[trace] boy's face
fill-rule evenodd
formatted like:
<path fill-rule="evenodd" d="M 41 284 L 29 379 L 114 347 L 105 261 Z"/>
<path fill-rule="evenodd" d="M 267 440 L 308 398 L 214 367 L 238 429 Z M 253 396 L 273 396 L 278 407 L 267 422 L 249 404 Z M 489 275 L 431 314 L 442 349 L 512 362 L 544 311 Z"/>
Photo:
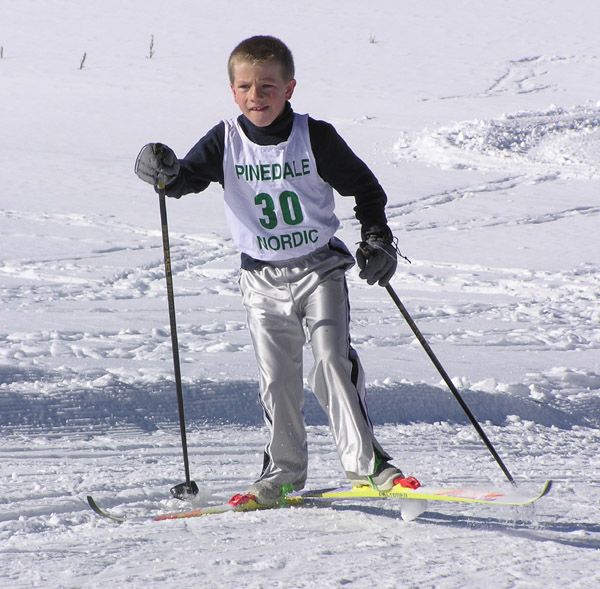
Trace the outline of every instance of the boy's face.
<path fill-rule="evenodd" d="M 271 124 L 283 111 L 286 101 L 290 99 L 293 93 L 296 83 L 294 79 L 287 81 L 283 78 L 281 65 L 273 60 L 261 63 L 253 63 L 245 61 L 238 61 L 233 64 L 233 80 L 231 87 L 235 101 L 245 116 L 256 126 L 265 127 Z"/>

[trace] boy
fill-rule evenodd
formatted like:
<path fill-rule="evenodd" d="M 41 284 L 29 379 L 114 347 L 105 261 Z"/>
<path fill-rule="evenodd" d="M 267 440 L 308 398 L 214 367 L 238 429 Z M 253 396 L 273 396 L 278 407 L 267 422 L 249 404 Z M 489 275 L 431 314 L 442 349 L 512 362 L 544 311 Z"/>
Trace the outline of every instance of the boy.
<path fill-rule="evenodd" d="M 176 197 L 206 189 L 212 181 L 223 185 L 226 215 L 234 241 L 241 251 L 240 286 L 259 370 L 260 398 L 269 435 L 261 476 L 235 500 L 272 506 L 286 493 L 304 488 L 307 472 L 306 431 L 302 412 L 303 398 L 302 351 L 308 333 L 315 361 L 310 378 L 314 393 L 327 414 L 343 468 L 352 485 L 371 485 L 383 491 L 391 488 L 404 474 L 389 462 L 390 458 L 375 439 L 366 409 L 363 372 L 356 351 L 350 346 L 348 297 L 345 273 L 355 262 L 344 244 L 334 236 L 340 223 L 334 213 L 333 187 L 344 196 L 355 195 L 355 214 L 361 225 L 362 242 L 357 254 L 360 276 L 370 284 L 386 285 L 396 270 L 397 250 L 385 216 L 386 195 L 371 171 L 350 149 L 330 124 L 294 113 L 289 103 L 296 85 L 293 56 L 285 44 L 271 36 L 255 36 L 241 42 L 229 56 L 228 69 L 233 96 L 242 113 L 236 120 L 223 121 L 210 130 L 181 161 L 170 148 L 158 143 L 144 145 L 136 161 L 135 172 L 143 180 L 156 186 L 159 180 L 166 184 L 166 195 Z"/>

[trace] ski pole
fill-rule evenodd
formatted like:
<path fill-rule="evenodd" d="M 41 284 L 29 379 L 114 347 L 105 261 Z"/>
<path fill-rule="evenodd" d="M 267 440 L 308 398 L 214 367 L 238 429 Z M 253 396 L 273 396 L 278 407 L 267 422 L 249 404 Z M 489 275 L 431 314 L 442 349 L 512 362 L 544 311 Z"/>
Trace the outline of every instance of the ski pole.
<path fill-rule="evenodd" d="M 174 296 L 167 217 L 165 194 L 165 183 L 160 178 L 157 185 L 159 198 L 163 247 L 170 325 L 175 379 L 182 447 L 186 482 L 175 485 L 170 490 L 171 494 L 178 499 L 183 499 L 188 495 L 196 495 L 199 491 L 197 484 L 190 477 L 183 396 L 181 376 Z"/>
<path fill-rule="evenodd" d="M 412 318 L 392 287 L 388 284 L 385 288 L 429 357 L 432 361 L 448 387 L 456 399 L 499 466 L 510 483 L 516 486 L 515 480 L 505 465 L 487 436 L 444 369 Z"/>

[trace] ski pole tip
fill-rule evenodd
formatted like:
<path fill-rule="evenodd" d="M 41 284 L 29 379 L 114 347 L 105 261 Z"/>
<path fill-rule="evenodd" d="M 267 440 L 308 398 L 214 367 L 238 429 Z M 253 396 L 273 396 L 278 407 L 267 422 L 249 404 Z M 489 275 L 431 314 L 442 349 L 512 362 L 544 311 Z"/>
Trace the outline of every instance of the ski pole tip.
<path fill-rule="evenodd" d="M 198 495 L 199 489 L 195 481 L 187 481 L 174 486 L 170 490 L 171 495 L 175 498 L 183 500 L 193 496 Z"/>

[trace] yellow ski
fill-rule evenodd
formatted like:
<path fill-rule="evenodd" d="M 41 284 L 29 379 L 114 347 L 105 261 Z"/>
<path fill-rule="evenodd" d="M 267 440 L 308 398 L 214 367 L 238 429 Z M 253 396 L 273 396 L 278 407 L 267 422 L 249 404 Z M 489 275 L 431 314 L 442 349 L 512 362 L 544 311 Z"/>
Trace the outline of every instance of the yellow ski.
<path fill-rule="evenodd" d="M 487 487 L 472 486 L 423 486 L 416 489 L 407 488 L 397 485 L 388 491 L 380 491 L 368 486 L 364 486 L 348 488 L 334 488 L 302 492 L 298 495 L 303 499 L 341 500 L 382 499 L 398 499 L 466 503 L 490 504 L 504 506 L 522 506 L 531 504 L 548 494 L 552 487 L 552 481 L 548 480 L 537 493 L 532 494 L 515 487 L 504 489 L 495 489 Z"/>

